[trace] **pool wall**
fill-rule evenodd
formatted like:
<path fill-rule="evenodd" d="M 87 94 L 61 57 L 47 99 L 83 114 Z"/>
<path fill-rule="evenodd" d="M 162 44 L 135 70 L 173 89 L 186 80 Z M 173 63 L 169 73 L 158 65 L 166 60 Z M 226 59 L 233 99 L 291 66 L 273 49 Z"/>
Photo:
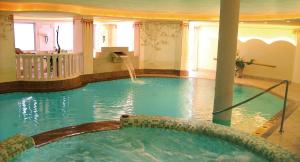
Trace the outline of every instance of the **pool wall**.
<path fill-rule="evenodd" d="M 109 72 L 90 74 L 81 75 L 77 77 L 63 80 L 47 81 L 16 81 L 0 83 L 0 94 L 2 93 L 17 92 L 50 92 L 68 90 L 82 87 L 89 83 L 101 81 L 113 80 L 117 79 L 128 78 L 130 77 L 128 71 L 117 71 L 113 72 Z M 186 71 L 166 69 L 136 69 L 135 71 L 137 75 L 151 74 L 160 75 L 168 75 L 176 77 L 177 76 L 187 76 L 188 72 Z"/>
<path fill-rule="evenodd" d="M 179 131 L 183 131 L 192 133 L 203 134 L 209 136 L 214 137 L 228 141 L 237 145 L 242 146 L 263 157 L 271 161 L 300 161 L 300 158 L 294 154 L 284 149 L 277 145 L 272 144 L 260 137 L 256 137 L 225 126 L 210 123 L 206 122 L 200 122 L 194 123 L 183 120 L 176 119 L 167 117 L 147 116 L 135 116 L 123 115 L 121 118 L 121 128 L 130 127 L 156 128 L 171 129 Z"/>
<path fill-rule="evenodd" d="M 0 143 L 0 162 L 5 162 L 26 150 L 31 148 L 35 146 L 35 144 L 33 138 L 27 136 L 21 135 L 16 135 L 1 142 Z"/>

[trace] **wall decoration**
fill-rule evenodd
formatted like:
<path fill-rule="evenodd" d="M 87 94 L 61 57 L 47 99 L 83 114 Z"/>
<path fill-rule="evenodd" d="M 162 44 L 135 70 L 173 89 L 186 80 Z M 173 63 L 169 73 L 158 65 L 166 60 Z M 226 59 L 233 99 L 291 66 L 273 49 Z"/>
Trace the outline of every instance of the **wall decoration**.
<path fill-rule="evenodd" d="M 11 15 L 0 15 L 0 27 L 1 25 L 0 32 L 0 37 L 3 39 L 7 40 L 7 36 L 6 34 L 11 31 L 13 30 L 13 16 Z"/>
<path fill-rule="evenodd" d="M 178 21 L 163 21 L 155 22 L 151 21 L 142 22 L 140 29 L 140 39 L 141 55 L 143 56 L 143 60 L 144 68 L 170 69 L 179 69 L 182 49 L 182 37 L 183 29 L 182 22 Z"/>
<path fill-rule="evenodd" d="M 150 46 L 156 50 L 156 51 L 160 51 L 164 45 L 168 44 L 168 39 L 171 38 L 176 38 L 181 35 L 181 27 L 179 23 L 175 23 L 157 22 L 144 22 L 141 26 L 140 39 L 142 47 L 143 46 Z"/>

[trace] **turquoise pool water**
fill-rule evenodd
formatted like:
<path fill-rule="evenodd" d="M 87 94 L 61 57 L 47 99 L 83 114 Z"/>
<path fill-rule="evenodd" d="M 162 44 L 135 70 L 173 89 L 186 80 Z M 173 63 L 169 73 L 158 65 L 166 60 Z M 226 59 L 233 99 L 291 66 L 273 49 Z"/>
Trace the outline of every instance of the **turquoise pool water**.
<path fill-rule="evenodd" d="M 40 148 L 35 148 L 27 151 L 12 161 L 17 162 L 31 162 L 35 161 L 44 162 L 44 161 L 51 162 L 68 162 L 70 161 L 99 162 L 103 161 L 108 162 L 126 162 L 130 161 L 135 162 L 149 162 L 147 161 L 156 162 L 183 162 L 192 161 L 203 162 L 214 161 L 231 162 L 235 161 L 240 162 L 264 162 L 266 160 L 257 155 L 254 154 L 241 147 L 216 138 L 188 133 L 169 130 L 149 128 L 125 128 L 125 129 L 87 134 L 65 139 L 45 146 Z"/>
<path fill-rule="evenodd" d="M 128 79 L 115 80 L 88 84 L 87 86 L 78 89 L 66 91 L 46 93 L 9 93 L 0 95 L 0 141 L 17 133 L 22 133 L 27 135 L 31 135 L 58 128 L 87 122 L 117 119 L 123 114 L 137 114 L 169 116 L 191 120 L 211 120 L 214 94 L 214 81 L 201 79 L 157 78 L 140 78 L 145 84 L 134 84 Z M 232 127 L 234 127 L 249 132 L 253 131 L 260 125 L 267 120 L 271 118 L 281 109 L 282 101 L 279 97 L 270 94 L 266 94 L 253 101 L 248 103 L 233 111 Z M 248 98 L 261 91 L 255 88 L 235 85 L 234 90 L 234 101 L 235 103 Z"/>

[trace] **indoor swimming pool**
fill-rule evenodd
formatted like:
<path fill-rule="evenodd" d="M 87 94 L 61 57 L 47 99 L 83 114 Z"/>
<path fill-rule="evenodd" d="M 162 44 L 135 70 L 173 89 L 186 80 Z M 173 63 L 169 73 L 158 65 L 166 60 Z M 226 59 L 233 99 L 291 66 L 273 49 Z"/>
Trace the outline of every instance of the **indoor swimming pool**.
<path fill-rule="evenodd" d="M 143 83 L 133 83 L 128 79 L 124 79 L 91 83 L 84 87 L 77 89 L 59 92 L 39 93 L 27 93 L 22 92 L 2 94 L 0 96 L 0 141 L 19 133 L 27 135 L 32 135 L 54 129 L 88 122 L 112 120 L 118 120 L 122 114 L 151 115 L 167 116 L 172 117 L 195 121 L 199 120 L 208 121 L 212 121 L 212 114 L 214 91 L 214 81 L 212 80 L 187 78 L 189 79 L 177 78 L 151 78 L 146 77 L 138 79 Z M 275 95 L 268 93 L 234 110 L 232 117 L 232 127 L 251 133 L 281 110 L 283 100 Z M 234 85 L 234 103 L 244 100 L 262 91 L 256 88 L 238 85 Z"/>

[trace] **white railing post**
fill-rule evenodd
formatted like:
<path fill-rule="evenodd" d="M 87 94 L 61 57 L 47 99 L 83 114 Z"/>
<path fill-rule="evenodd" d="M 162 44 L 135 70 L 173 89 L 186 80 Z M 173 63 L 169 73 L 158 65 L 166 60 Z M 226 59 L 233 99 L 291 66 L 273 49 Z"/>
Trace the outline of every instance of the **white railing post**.
<path fill-rule="evenodd" d="M 53 61 L 52 66 L 52 79 L 56 79 L 57 77 L 57 55 L 54 54 L 52 57 L 52 63 Z"/>
<path fill-rule="evenodd" d="M 33 63 L 34 67 L 33 66 L 34 69 L 34 80 L 38 80 L 38 57 L 34 56 L 33 57 L 34 65 Z"/>
<path fill-rule="evenodd" d="M 59 55 L 58 58 L 58 78 L 62 78 L 62 59 L 63 55 Z"/>
<path fill-rule="evenodd" d="M 69 77 L 72 76 L 72 65 L 73 67 L 72 62 L 72 56 L 74 55 L 69 55 L 69 60 L 68 58 L 69 64 Z"/>
<path fill-rule="evenodd" d="M 48 68 L 45 68 L 46 62 L 47 57 L 43 56 L 41 56 L 41 80 L 46 80 L 47 71 L 44 69 L 46 69 Z"/>
<path fill-rule="evenodd" d="M 32 55 L 29 55 L 29 79 L 32 80 L 33 78 L 33 73 L 34 72 L 33 65 L 33 59 Z"/>
<path fill-rule="evenodd" d="M 19 81 L 21 79 L 20 75 L 21 75 L 20 60 L 20 56 L 18 55 L 16 55 L 16 77 Z"/>
<path fill-rule="evenodd" d="M 29 68 L 28 63 L 29 65 L 29 60 L 27 56 L 25 56 L 23 60 L 24 66 L 24 79 L 27 79 L 28 81 L 29 77 Z"/>
<path fill-rule="evenodd" d="M 50 62 L 51 56 L 47 56 L 46 59 L 47 57 L 47 80 L 50 80 L 51 78 L 51 66 Z M 53 58 L 52 57 L 52 59 L 53 59 Z"/>

